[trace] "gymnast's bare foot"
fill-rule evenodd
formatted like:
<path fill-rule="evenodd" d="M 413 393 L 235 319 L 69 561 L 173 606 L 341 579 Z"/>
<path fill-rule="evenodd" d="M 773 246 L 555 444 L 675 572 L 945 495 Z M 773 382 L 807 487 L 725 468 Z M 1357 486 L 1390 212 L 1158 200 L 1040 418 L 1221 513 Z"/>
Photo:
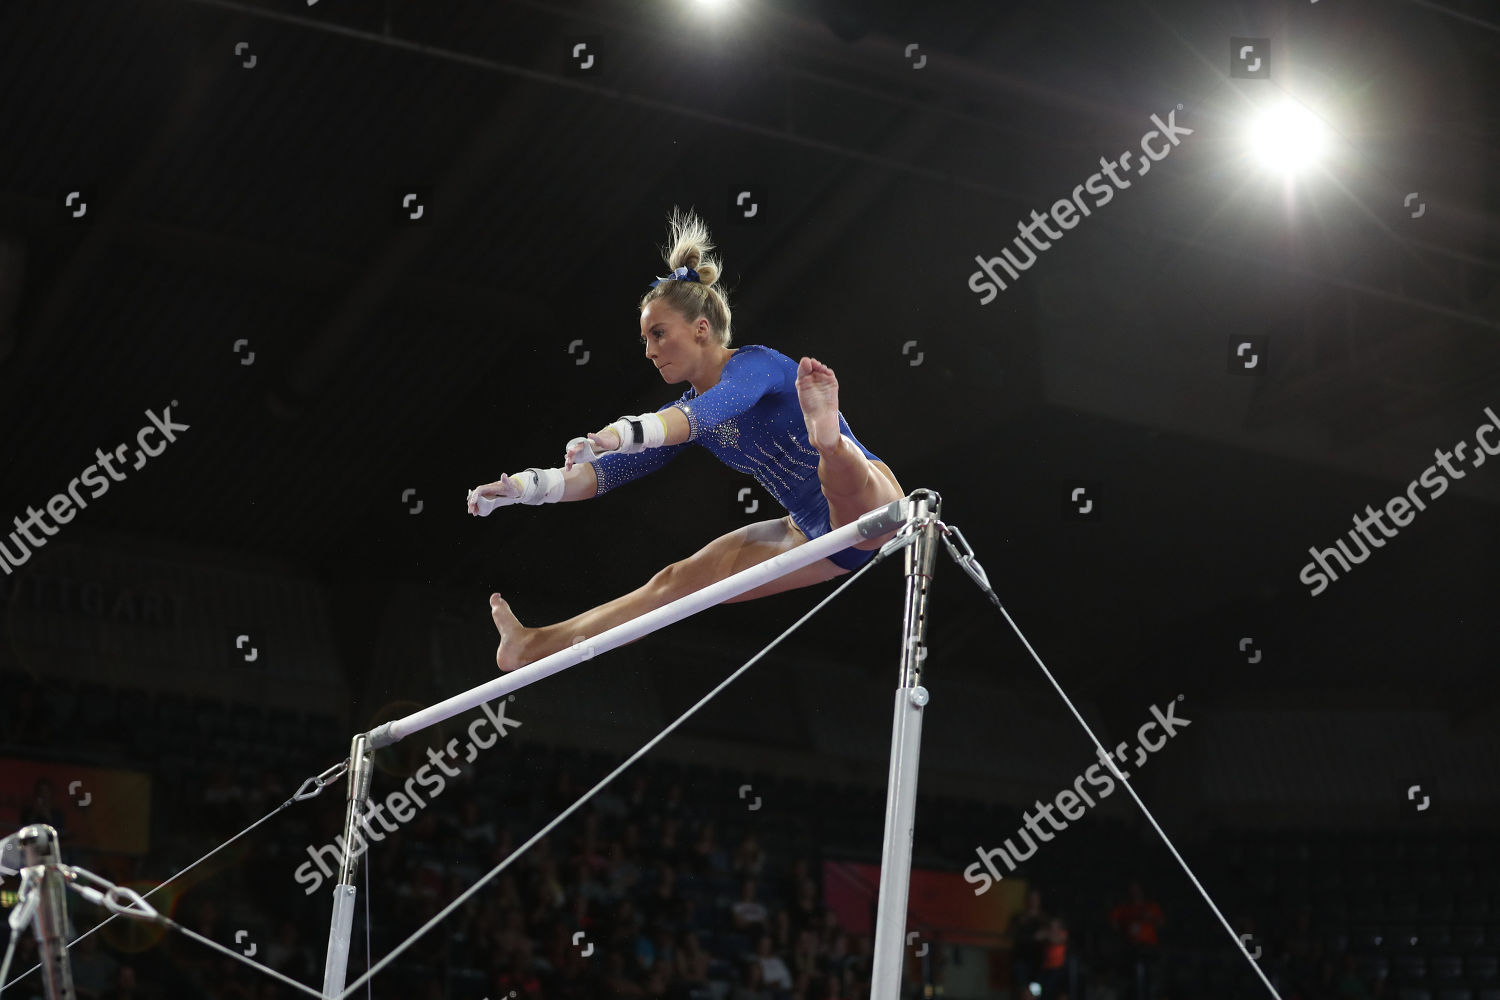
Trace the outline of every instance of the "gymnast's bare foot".
<path fill-rule="evenodd" d="M 508 603 L 497 592 L 490 597 L 493 621 L 502 639 L 496 657 L 498 669 L 502 672 L 509 672 L 531 661 L 528 653 L 529 641 L 535 630 L 523 627 L 510 609 Z"/>
<path fill-rule="evenodd" d="M 799 363 L 796 387 L 810 442 L 820 452 L 838 448 L 842 438 L 838 417 L 838 383 L 832 370 L 815 359 L 803 357 Z"/>

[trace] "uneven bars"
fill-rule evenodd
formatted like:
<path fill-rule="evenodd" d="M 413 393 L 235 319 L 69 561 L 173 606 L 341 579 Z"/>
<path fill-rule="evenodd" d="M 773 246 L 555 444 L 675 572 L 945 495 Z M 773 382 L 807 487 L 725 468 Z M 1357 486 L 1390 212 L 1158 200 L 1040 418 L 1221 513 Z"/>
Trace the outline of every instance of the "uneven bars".
<path fill-rule="evenodd" d="M 370 750 L 383 747 L 601 653 L 620 646 L 828 556 L 862 540 L 876 539 L 897 529 L 907 522 L 907 497 L 862 515 L 859 519 L 718 582 L 590 638 L 405 717 L 381 725 L 367 733 Z"/>

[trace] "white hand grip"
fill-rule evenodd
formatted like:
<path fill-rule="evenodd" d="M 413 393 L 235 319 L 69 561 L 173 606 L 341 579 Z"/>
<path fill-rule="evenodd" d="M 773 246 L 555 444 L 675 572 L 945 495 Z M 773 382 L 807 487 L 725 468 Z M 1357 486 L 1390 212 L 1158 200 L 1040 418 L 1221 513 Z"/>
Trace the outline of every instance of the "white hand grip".
<path fill-rule="evenodd" d="M 568 442 L 565 454 L 578 444 L 582 445 L 581 449 L 573 459 L 574 464 L 590 464 L 596 462 L 599 456 L 593 450 L 592 444 L 587 437 L 576 437 Z"/>

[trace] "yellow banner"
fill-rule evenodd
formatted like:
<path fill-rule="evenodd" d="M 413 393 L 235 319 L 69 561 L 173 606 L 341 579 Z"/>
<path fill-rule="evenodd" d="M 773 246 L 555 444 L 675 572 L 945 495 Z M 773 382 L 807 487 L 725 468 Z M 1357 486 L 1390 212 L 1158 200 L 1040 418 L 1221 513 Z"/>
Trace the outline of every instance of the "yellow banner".
<path fill-rule="evenodd" d="M 46 822 L 58 829 L 63 863 L 69 862 L 69 849 L 83 848 L 123 854 L 145 854 L 149 848 L 149 826 L 151 795 L 151 776 L 141 772 L 81 766 L 73 764 L 0 757 L 0 829 L 12 832 L 26 823 Z"/>

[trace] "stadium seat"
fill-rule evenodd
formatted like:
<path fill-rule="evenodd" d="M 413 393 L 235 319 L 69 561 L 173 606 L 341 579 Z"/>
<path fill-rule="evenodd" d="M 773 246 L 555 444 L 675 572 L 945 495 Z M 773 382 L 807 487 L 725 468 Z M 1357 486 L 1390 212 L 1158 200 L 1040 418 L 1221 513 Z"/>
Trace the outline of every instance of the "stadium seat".
<path fill-rule="evenodd" d="M 1395 957 L 1392 964 L 1393 977 L 1398 983 L 1407 984 L 1418 984 L 1424 982 L 1427 977 L 1427 961 L 1424 955 L 1410 954 L 1403 954 Z"/>
<path fill-rule="evenodd" d="M 1432 981 L 1441 985 L 1450 985 L 1456 983 L 1463 978 L 1463 961 L 1461 956 L 1449 954 L 1432 957 L 1428 963 L 1428 974 Z"/>
<path fill-rule="evenodd" d="M 1493 954 L 1469 955 L 1465 960 L 1465 976 L 1472 984 L 1485 985 L 1493 984 L 1500 980 L 1500 958 Z"/>
<path fill-rule="evenodd" d="M 1453 946 L 1463 951 L 1475 950 L 1485 946 L 1486 935 L 1483 926 L 1476 924 L 1458 924 L 1453 929 Z"/>
<path fill-rule="evenodd" d="M 1383 928 L 1379 925 L 1371 923 L 1361 923 L 1353 926 L 1349 932 L 1349 949 L 1356 954 L 1376 952 L 1383 950 L 1385 943 L 1385 936 Z"/>
<path fill-rule="evenodd" d="M 1453 940 L 1452 927 L 1444 923 L 1426 925 L 1420 928 L 1420 941 L 1425 948 L 1446 951 L 1453 948 Z"/>

